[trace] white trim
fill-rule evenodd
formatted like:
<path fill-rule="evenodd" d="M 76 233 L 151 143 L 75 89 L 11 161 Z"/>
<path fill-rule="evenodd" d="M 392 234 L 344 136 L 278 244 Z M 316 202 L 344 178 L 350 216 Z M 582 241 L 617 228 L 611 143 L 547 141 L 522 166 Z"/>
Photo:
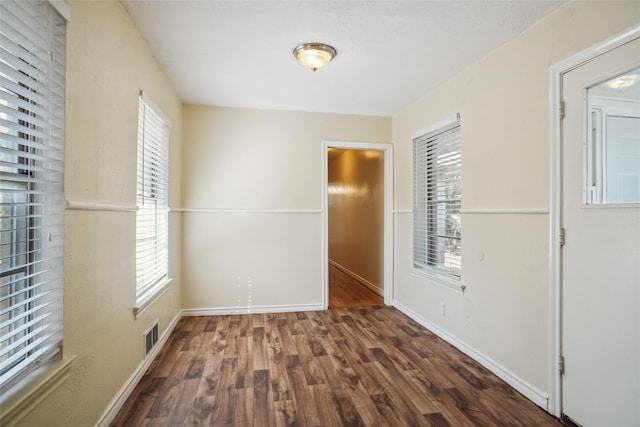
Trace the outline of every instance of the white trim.
<path fill-rule="evenodd" d="M 412 310 L 397 301 L 393 301 L 393 306 L 426 328 L 445 341 L 451 344 L 462 352 L 476 361 L 507 383 L 537 405 L 546 410 L 547 406 L 548 396 L 542 391 L 525 381 L 482 353 L 450 334 Z"/>
<path fill-rule="evenodd" d="M 140 97 L 144 102 L 146 104 L 151 107 L 155 114 L 157 114 L 165 123 L 170 130 L 171 126 L 171 122 L 168 117 L 164 114 L 163 110 L 153 101 L 153 99 L 142 90 L 140 90 Z"/>
<path fill-rule="evenodd" d="M 540 214 L 549 214 L 549 209 L 543 208 L 531 208 L 517 209 L 513 208 L 497 209 L 475 209 L 461 209 L 460 213 L 463 214 L 521 214 L 529 214 L 533 215 Z"/>
<path fill-rule="evenodd" d="M 181 311 L 179 311 L 165 330 L 155 346 L 148 355 L 146 359 L 143 360 L 118 392 L 98 421 L 97 427 L 107 427 L 113 420 L 126 401 L 132 393 L 139 382 L 164 345 L 175 328 L 178 322 L 183 315 Z"/>
<path fill-rule="evenodd" d="M 560 75 L 568 72 L 590 61 L 598 56 L 629 42 L 640 36 L 640 25 L 636 26 L 616 35 L 597 44 L 552 65 L 550 70 L 556 72 L 556 77 Z M 556 103 L 560 98 L 555 98 Z"/>
<path fill-rule="evenodd" d="M 173 279 L 174 278 L 167 278 L 150 289 L 146 292 L 133 308 L 134 318 L 137 319 L 147 310 L 147 308 L 168 290 Z"/>
<path fill-rule="evenodd" d="M 460 119 L 460 113 L 456 113 L 436 122 L 422 129 L 416 131 L 411 134 L 411 140 L 418 138 L 434 131 L 449 125 L 456 121 Z"/>
<path fill-rule="evenodd" d="M 322 211 L 323 217 L 322 236 L 322 254 L 321 261 L 323 290 L 322 295 L 323 309 L 328 307 L 328 222 L 328 157 L 327 153 L 329 148 L 382 151 L 384 155 L 384 187 L 383 264 L 383 282 L 384 304 L 391 304 L 394 295 L 393 282 L 393 157 L 393 144 L 387 143 L 374 143 L 325 140 L 322 143 L 322 200 L 323 206 Z"/>
<path fill-rule="evenodd" d="M 597 204 L 583 205 L 578 209 L 587 210 L 592 210 L 607 209 L 611 210 L 616 209 L 637 209 L 640 207 L 640 203 L 616 204 L 612 203 L 610 204 L 606 204 Z"/>
<path fill-rule="evenodd" d="M 224 214 L 228 213 L 259 214 L 321 214 L 323 210 L 317 209 L 246 209 L 224 208 L 176 208 L 171 210 L 175 212 L 196 213 L 220 213 Z"/>
<path fill-rule="evenodd" d="M 413 212 L 413 210 L 411 209 L 394 209 L 393 212 L 393 214 L 412 214 Z"/>
<path fill-rule="evenodd" d="M 549 318 L 548 326 L 549 340 L 548 372 L 549 398 L 548 412 L 556 416 L 560 416 L 562 411 L 561 376 L 558 369 L 558 362 L 561 355 L 562 320 L 561 313 L 561 277 L 562 263 L 559 242 L 561 223 L 561 175 L 562 171 L 561 154 L 561 134 L 560 105 L 562 94 L 562 79 L 563 75 L 598 56 L 616 48 L 640 36 L 640 26 L 634 27 L 552 65 L 549 70 L 550 159 L 550 194 L 549 227 Z"/>
<path fill-rule="evenodd" d="M 70 9 L 65 0 L 48 0 L 48 1 L 55 10 L 69 23 L 71 22 L 71 13 Z"/>
<path fill-rule="evenodd" d="M 80 201 L 66 200 L 66 210 L 76 210 L 99 211 L 129 212 L 137 212 L 137 206 L 135 205 L 112 203 L 92 202 Z"/>
<path fill-rule="evenodd" d="M 281 313 L 288 312 L 311 311 L 317 311 L 326 309 L 322 304 L 301 304 L 297 305 L 285 305 L 263 306 L 245 306 L 231 307 L 209 308 L 203 308 L 183 309 L 182 313 L 184 317 L 193 316 L 213 316 L 224 315 L 247 314 Z"/>
<path fill-rule="evenodd" d="M 561 195 L 560 189 L 561 173 L 560 159 L 561 155 L 561 146 L 560 142 L 561 134 L 560 122 L 561 82 L 561 69 L 554 65 L 550 67 L 550 85 L 549 106 L 550 122 L 550 163 L 549 240 L 549 266 L 548 329 L 549 349 L 547 365 L 548 367 L 549 401 L 547 410 L 552 414 L 559 417 L 562 411 L 561 378 L 558 368 L 561 352 L 560 280 L 561 268 L 560 233 L 561 221 L 560 217 Z"/>
<path fill-rule="evenodd" d="M 329 259 L 328 263 L 341 271 L 372 291 L 379 295 L 384 296 L 384 290 L 356 273 L 336 262 L 330 259 Z"/>
<path fill-rule="evenodd" d="M 464 291 L 467 287 L 462 283 L 461 279 L 459 280 L 439 274 L 436 270 L 420 269 L 413 267 L 409 270 L 411 274 L 423 280 L 425 280 L 429 283 L 455 292 L 461 295 L 464 295 Z"/>

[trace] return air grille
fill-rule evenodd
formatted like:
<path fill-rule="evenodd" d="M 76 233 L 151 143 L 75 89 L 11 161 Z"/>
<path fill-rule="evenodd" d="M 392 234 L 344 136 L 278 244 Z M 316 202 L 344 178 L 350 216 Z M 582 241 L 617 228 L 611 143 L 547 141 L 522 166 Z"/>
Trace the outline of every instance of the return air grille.
<path fill-rule="evenodd" d="M 144 337 L 144 358 L 146 359 L 150 352 L 154 348 L 158 341 L 158 321 L 156 320 L 154 324 L 145 332 Z"/>

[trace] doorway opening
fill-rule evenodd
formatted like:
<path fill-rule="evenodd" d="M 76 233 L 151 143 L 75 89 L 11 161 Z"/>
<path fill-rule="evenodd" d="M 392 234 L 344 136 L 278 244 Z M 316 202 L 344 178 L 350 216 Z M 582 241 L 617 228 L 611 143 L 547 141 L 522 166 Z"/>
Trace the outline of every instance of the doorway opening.
<path fill-rule="evenodd" d="M 331 308 L 338 307 L 374 305 L 391 302 L 392 291 L 391 286 L 391 173 L 392 157 L 390 144 L 373 144 L 324 141 L 324 236 L 323 267 L 325 282 L 323 299 L 325 307 Z"/>

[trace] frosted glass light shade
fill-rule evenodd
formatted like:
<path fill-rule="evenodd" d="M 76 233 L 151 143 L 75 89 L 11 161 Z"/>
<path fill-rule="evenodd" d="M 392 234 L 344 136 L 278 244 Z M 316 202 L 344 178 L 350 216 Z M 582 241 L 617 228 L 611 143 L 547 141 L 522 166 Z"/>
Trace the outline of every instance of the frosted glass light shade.
<path fill-rule="evenodd" d="M 620 90 L 625 89 L 634 85 L 640 80 L 640 74 L 626 74 L 611 80 L 606 83 L 609 87 L 613 89 Z"/>
<path fill-rule="evenodd" d="M 315 72 L 318 69 L 328 64 L 337 54 L 336 49 L 328 45 L 320 43 L 306 43 L 296 47 L 292 52 L 299 62 L 311 69 Z"/>

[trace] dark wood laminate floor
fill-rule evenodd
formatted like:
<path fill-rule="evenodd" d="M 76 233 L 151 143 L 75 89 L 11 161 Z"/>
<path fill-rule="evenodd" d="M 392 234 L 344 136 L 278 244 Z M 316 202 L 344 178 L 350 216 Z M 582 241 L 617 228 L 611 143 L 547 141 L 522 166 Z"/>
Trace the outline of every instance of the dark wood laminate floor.
<path fill-rule="evenodd" d="M 329 308 L 350 307 L 361 307 L 365 306 L 378 305 L 383 303 L 383 297 L 379 295 L 350 276 L 333 265 L 329 263 Z"/>
<path fill-rule="evenodd" d="M 392 307 L 378 305 L 358 308 L 339 308 L 322 311 L 269 314 L 253 314 L 182 318 L 159 355 L 116 417 L 111 426 L 557 426 L 560 423 L 485 369 Z"/>

